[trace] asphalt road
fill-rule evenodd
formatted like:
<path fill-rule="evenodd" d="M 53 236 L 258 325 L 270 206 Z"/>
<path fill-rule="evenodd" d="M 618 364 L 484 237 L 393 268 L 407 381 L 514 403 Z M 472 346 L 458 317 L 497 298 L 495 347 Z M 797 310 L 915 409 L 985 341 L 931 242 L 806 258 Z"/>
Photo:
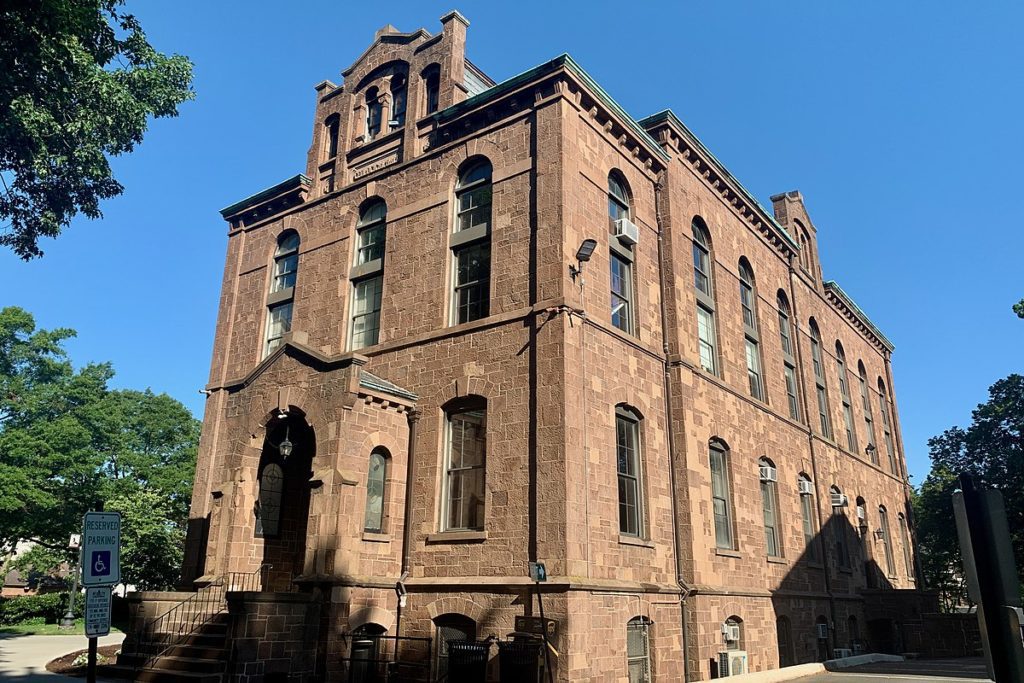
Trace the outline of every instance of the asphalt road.
<path fill-rule="evenodd" d="M 912 681 L 916 683 L 981 683 L 989 681 L 983 661 L 979 658 L 960 659 L 910 660 L 903 662 L 870 664 L 798 679 L 800 683 L 878 683 L 883 680 L 898 681 Z"/>
<path fill-rule="evenodd" d="M 88 640 L 83 636 L 32 636 L 0 634 L 0 681 L 22 683 L 66 683 L 77 680 L 45 671 L 46 663 L 62 655 L 88 647 Z M 99 639 L 99 646 L 117 644 L 123 640 L 124 634 L 118 633 Z"/>

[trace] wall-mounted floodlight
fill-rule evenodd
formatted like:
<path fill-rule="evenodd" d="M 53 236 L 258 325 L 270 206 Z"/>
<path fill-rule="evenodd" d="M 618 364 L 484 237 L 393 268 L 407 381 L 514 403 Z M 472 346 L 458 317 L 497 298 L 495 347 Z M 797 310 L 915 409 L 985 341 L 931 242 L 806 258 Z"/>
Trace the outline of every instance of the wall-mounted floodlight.
<path fill-rule="evenodd" d="M 571 277 L 575 280 L 582 272 L 583 263 L 588 262 L 591 258 L 597 246 L 597 241 L 589 238 L 582 242 L 576 253 L 577 266 L 569 266 Z"/>

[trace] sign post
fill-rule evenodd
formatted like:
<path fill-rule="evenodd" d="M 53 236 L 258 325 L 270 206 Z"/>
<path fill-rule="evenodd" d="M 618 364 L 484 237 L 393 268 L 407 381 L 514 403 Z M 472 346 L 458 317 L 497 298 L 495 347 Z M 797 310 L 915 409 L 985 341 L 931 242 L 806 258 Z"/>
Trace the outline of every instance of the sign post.
<path fill-rule="evenodd" d="M 80 561 L 82 572 L 82 585 L 87 588 L 86 615 L 86 634 L 89 643 L 88 656 L 87 683 L 96 683 L 97 636 L 109 634 L 111 586 L 121 582 L 120 561 L 120 545 L 121 523 L 120 513 L 95 511 L 86 513 L 83 520 Z M 102 502 L 98 506 L 102 511 Z"/>

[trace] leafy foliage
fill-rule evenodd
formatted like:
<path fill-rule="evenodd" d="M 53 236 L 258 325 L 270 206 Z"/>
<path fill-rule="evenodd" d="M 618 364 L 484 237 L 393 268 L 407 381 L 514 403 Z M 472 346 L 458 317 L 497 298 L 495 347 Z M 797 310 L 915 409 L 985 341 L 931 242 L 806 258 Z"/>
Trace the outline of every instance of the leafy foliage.
<path fill-rule="evenodd" d="M 4 31 L 0 51 L 0 220 L 10 223 L 0 237 L 0 243 L 10 247 L 24 260 L 41 255 L 39 237 L 56 237 L 78 212 L 94 219 L 101 216 L 99 201 L 119 195 L 124 189 L 113 177 L 108 158 L 132 151 L 142 140 L 150 117 L 176 117 L 180 103 L 192 99 L 192 65 L 186 57 L 165 55 L 153 49 L 135 16 L 121 12 L 122 0 L 11 0 L 0 4 L 0 24 Z"/>
<path fill-rule="evenodd" d="M 0 551 L 12 549 L 18 540 L 29 540 L 54 551 L 54 559 L 65 547 L 70 534 L 80 529 L 82 515 L 101 501 L 118 505 L 138 528 L 124 530 L 140 548 L 149 549 L 157 536 L 176 547 L 174 552 L 163 551 L 152 554 L 158 568 L 147 567 L 139 557 L 125 563 L 125 581 L 156 588 L 173 584 L 173 577 L 161 584 L 162 579 L 177 573 L 191 489 L 200 425 L 179 401 L 150 391 L 112 390 L 107 386 L 114 373 L 108 364 L 92 364 L 75 371 L 60 344 L 73 333 L 66 330 L 36 331 L 32 316 L 19 308 L 0 309 L 0 387 L 4 392 L 0 416 Z"/>
<path fill-rule="evenodd" d="M 951 495 L 958 484 L 956 477 L 961 473 L 971 474 L 980 487 L 1000 490 L 1003 494 L 1018 571 L 1024 570 L 1024 376 L 1013 374 L 990 386 L 988 401 L 978 406 L 972 413 L 972 424 L 967 428 L 954 427 L 929 440 L 932 469 L 915 500 L 917 531 L 923 568 L 928 584 L 941 592 L 949 607 L 965 600 L 959 549 L 953 518 Z"/>

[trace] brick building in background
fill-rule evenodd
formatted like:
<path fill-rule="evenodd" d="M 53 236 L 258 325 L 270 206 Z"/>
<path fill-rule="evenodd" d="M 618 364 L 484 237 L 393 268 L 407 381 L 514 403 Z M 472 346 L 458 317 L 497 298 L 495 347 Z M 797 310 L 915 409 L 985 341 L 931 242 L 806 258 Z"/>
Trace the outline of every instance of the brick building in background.
<path fill-rule="evenodd" d="M 319 83 L 307 171 L 221 211 L 228 224 L 227 253 L 186 555 L 185 584 L 227 590 L 225 633 L 231 680 L 294 679 L 371 680 L 374 660 L 420 660 L 402 671 L 438 678 L 456 663 L 447 639 L 508 635 L 518 615 L 538 614 L 526 563 L 545 562 L 544 615 L 556 621 L 552 642 L 557 680 L 698 680 L 721 675 L 730 656 L 756 671 L 833 656 L 835 650 L 923 648 L 909 607 L 903 625 L 885 607 L 918 604 L 906 476 L 890 359 L 893 346 L 840 287 L 823 278 L 814 226 L 799 192 L 780 193 L 766 210 L 669 110 L 634 121 L 566 54 L 497 85 L 465 57 L 467 20 L 452 11 L 437 35 L 386 28 L 343 74 L 344 84 Z M 136 599 L 136 624 L 186 595 L 143 594 Z M 258 577 L 258 590 L 238 591 L 249 575 Z"/>

